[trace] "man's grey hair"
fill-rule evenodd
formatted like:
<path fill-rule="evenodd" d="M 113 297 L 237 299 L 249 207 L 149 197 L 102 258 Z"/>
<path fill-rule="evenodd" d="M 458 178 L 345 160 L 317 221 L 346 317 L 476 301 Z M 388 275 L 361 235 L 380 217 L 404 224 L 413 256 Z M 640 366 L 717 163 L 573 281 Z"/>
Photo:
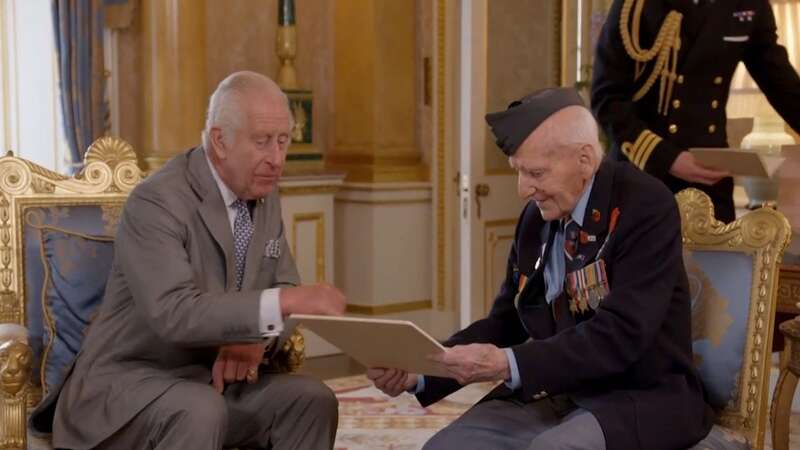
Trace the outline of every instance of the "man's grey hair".
<path fill-rule="evenodd" d="M 558 111 L 553 117 L 557 120 L 547 120 L 541 124 L 542 129 L 541 139 L 548 140 L 546 144 L 548 148 L 560 150 L 567 148 L 578 148 L 584 145 L 590 145 L 593 149 L 595 154 L 597 168 L 605 155 L 599 140 L 599 134 L 597 122 L 591 112 L 583 106 L 570 106 Z"/>
<path fill-rule="evenodd" d="M 263 75 L 250 71 L 243 71 L 233 73 L 221 81 L 210 98 L 206 116 L 205 126 L 201 134 L 202 144 L 205 149 L 210 150 L 210 132 L 213 127 L 218 127 L 223 130 L 222 137 L 226 145 L 232 145 L 231 139 L 235 131 L 243 125 L 245 119 L 241 101 L 252 91 L 258 89 L 271 91 L 282 96 L 286 104 L 289 114 L 290 128 L 294 127 L 294 121 L 288 98 L 274 81 Z"/>

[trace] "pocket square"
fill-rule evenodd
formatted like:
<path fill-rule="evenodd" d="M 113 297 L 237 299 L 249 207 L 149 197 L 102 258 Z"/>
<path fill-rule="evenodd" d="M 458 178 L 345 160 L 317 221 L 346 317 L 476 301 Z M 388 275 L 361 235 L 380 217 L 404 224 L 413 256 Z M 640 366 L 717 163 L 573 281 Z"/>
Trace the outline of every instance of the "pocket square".
<path fill-rule="evenodd" d="M 723 41 L 730 42 L 746 42 L 750 39 L 748 35 L 743 35 L 741 36 L 723 36 Z"/>
<path fill-rule="evenodd" d="M 269 240 L 265 246 L 264 256 L 276 259 L 280 257 L 281 253 L 280 241 L 276 239 L 272 240 Z"/>

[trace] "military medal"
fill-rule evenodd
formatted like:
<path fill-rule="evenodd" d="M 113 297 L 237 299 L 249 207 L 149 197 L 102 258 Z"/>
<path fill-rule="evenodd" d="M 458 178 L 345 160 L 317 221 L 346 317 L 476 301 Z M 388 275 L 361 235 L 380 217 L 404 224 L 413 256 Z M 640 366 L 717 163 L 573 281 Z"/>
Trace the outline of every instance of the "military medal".
<path fill-rule="evenodd" d="M 589 309 L 596 310 L 599 306 L 601 302 L 609 293 L 608 279 L 606 273 L 604 261 L 601 259 L 580 269 L 566 275 L 566 290 L 570 297 L 570 311 L 574 314 L 587 312 Z"/>

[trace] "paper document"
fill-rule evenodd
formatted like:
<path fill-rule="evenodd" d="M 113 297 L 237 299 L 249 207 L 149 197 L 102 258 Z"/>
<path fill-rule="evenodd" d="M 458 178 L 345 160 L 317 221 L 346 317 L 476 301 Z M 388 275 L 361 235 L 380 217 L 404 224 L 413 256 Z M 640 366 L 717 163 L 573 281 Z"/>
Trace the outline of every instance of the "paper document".
<path fill-rule="evenodd" d="M 762 151 L 757 150 L 733 148 L 693 148 L 689 150 L 701 165 L 715 169 L 728 171 L 735 176 L 746 176 L 771 178 L 786 158 L 776 154 L 766 154 Z"/>
<path fill-rule="evenodd" d="M 427 358 L 427 356 L 444 352 L 445 348 L 437 341 L 410 321 L 350 317 L 343 317 L 293 314 L 287 318 L 284 327 L 289 329 L 301 324 L 338 348 L 366 367 L 389 368 L 401 369 L 411 373 L 447 377 L 447 373 L 442 365 Z"/>

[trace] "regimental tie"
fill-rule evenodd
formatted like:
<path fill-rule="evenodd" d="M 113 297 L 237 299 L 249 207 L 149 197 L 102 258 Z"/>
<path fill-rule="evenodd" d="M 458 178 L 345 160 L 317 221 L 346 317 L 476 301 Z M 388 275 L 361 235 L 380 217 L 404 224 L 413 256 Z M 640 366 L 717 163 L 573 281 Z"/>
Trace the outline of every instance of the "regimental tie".
<path fill-rule="evenodd" d="M 580 229 L 579 225 L 570 216 L 563 221 L 564 239 L 565 272 L 569 273 L 574 271 L 580 269 L 580 261 L 576 258 L 578 247 L 578 240 Z"/>
<path fill-rule="evenodd" d="M 236 209 L 236 215 L 234 223 L 234 248 L 236 279 L 236 291 L 241 289 L 245 271 L 246 257 L 250 241 L 254 232 L 254 228 L 247 202 L 240 199 L 235 201 L 232 206 Z"/>

